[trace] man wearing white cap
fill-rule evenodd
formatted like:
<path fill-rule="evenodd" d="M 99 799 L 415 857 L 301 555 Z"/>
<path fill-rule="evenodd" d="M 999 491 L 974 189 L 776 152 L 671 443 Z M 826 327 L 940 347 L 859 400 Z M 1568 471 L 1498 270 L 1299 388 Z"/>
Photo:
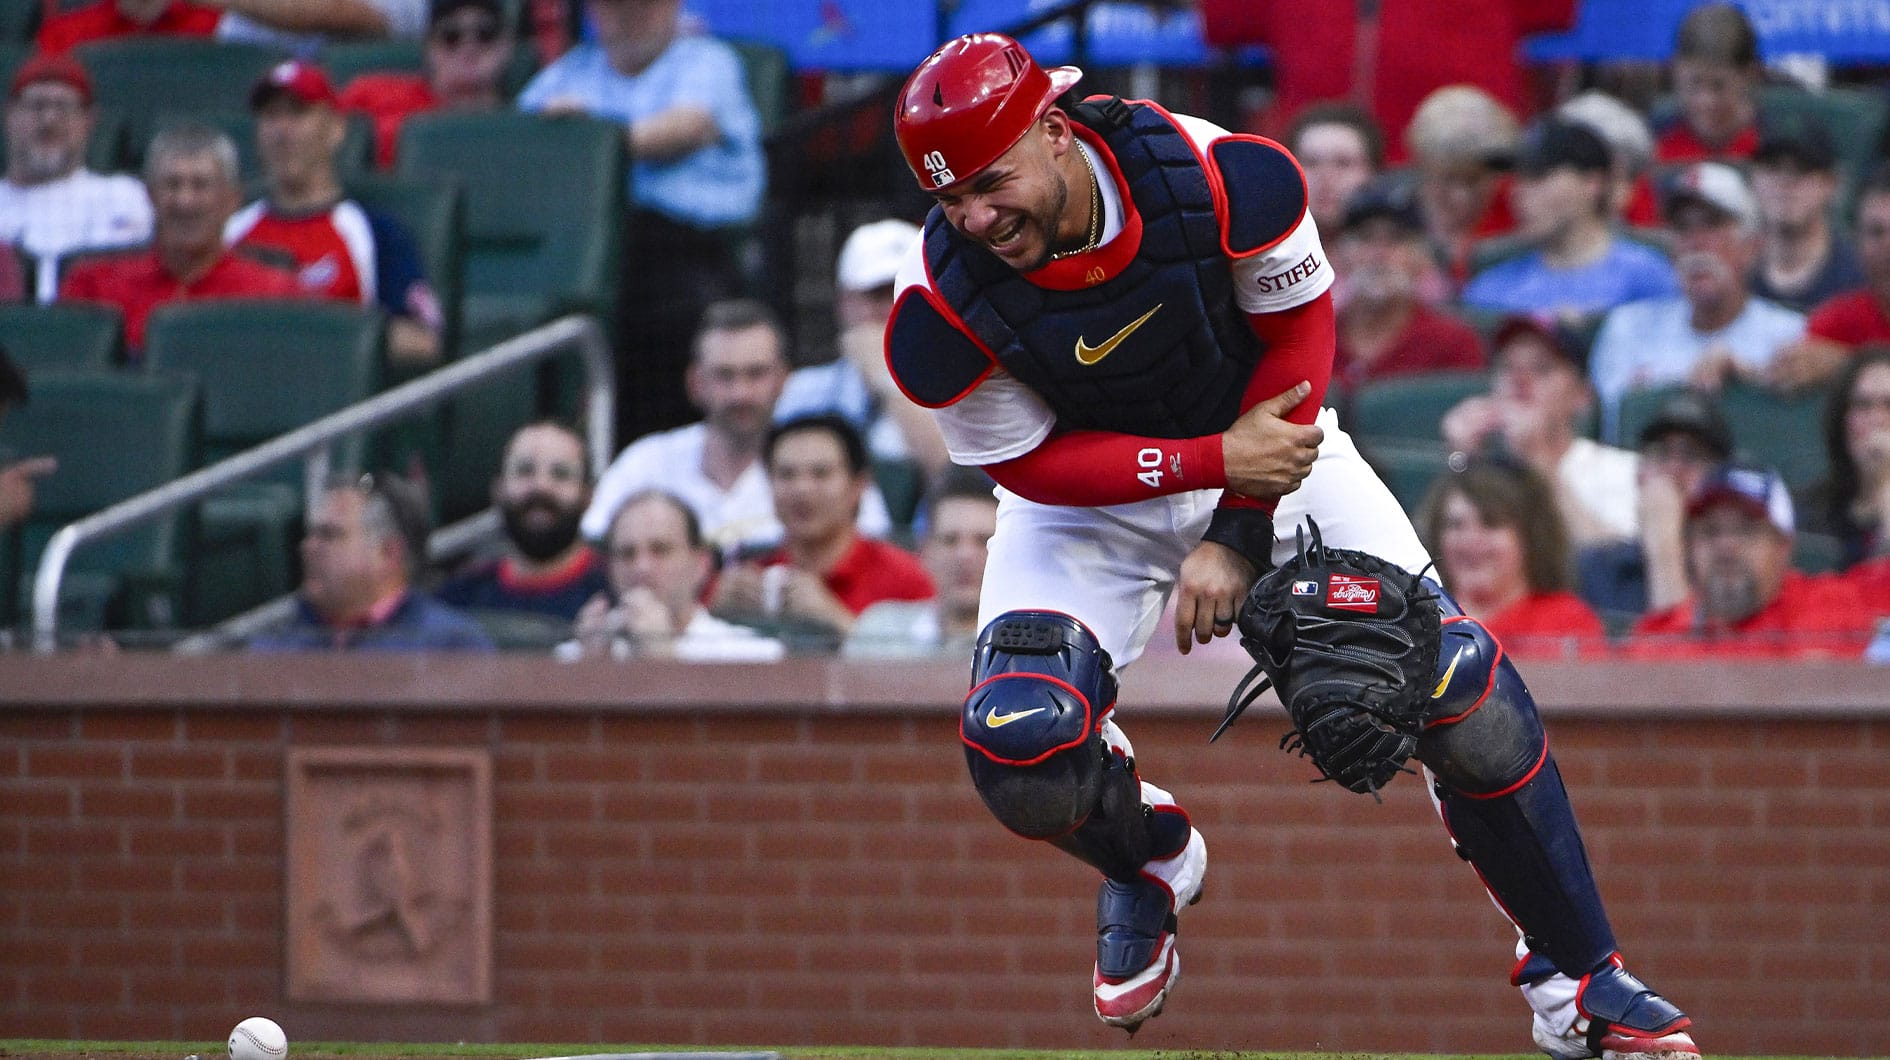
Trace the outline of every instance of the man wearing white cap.
<path fill-rule="evenodd" d="M 1614 435 L 1619 402 L 1628 391 L 1690 380 L 1704 389 L 1715 390 L 1731 376 L 1759 379 L 1780 348 L 1804 333 L 1805 316 L 1752 294 L 1751 279 L 1759 250 L 1759 217 L 1756 201 L 1743 175 L 1724 163 L 1703 162 L 1681 171 L 1667 195 L 1664 213 L 1677 238 L 1675 266 L 1681 281 L 1681 295 L 1630 302 L 1610 311 L 1597 336 L 1591 360 L 1592 381 L 1602 405 L 1605 437 Z"/>
<path fill-rule="evenodd" d="M 798 369 L 791 374 L 775 411 L 776 423 L 819 412 L 842 415 L 865 435 L 874 458 L 915 461 L 932 479 L 950 462 L 940 431 L 930 412 L 904 399 L 897 390 L 883 356 L 883 332 L 893 306 L 894 281 L 900 266 L 920 238 L 918 227 L 901 219 L 883 219 L 856 227 L 846 239 L 837 260 L 835 308 L 838 356 L 829 362 Z"/>

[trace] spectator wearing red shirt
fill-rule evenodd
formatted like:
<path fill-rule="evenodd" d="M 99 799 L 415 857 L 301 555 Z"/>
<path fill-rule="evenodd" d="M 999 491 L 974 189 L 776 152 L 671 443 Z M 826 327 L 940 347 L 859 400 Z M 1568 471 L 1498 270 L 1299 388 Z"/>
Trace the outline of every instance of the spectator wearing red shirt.
<path fill-rule="evenodd" d="M 396 221 L 346 198 L 336 160 L 347 130 L 331 84 L 319 66 L 301 59 L 275 65 L 253 88 L 250 103 L 256 115 L 257 145 L 267 184 L 267 195 L 232 216 L 223 235 L 228 243 L 282 254 L 294 262 L 303 290 L 311 296 L 381 306 L 389 315 L 387 342 L 389 360 L 405 366 L 427 366 L 440 359 L 440 307 L 421 267 L 418 251 L 410 234 Z"/>
<path fill-rule="evenodd" d="M 1443 370 L 1478 370 L 1486 363 L 1481 339 L 1467 323 L 1425 305 L 1421 292 L 1436 270 L 1425 244 L 1423 219 L 1409 180 L 1386 176 L 1364 186 L 1353 196 L 1328 248 L 1336 275 L 1337 334 L 1333 377 L 1349 392 L 1367 382 L 1404 374 Z"/>
<path fill-rule="evenodd" d="M 884 600 L 923 600 L 935 597 L 935 587 L 919 558 L 893 545 L 859 536 L 855 526 L 860 501 L 872 477 L 865 444 L 858 432 L 842 417 L 824 413 L 790 420 L 773 428 L 762 452 L 777 515 L 785 531 L 781 547 L 724 572 L 715 591 L 712 611 L 730 619 L 768 622 L 789 631 L 807 631 L 837 646 L 866 606 Z"/>
<path fill-rule="evenodd" d="M 1446 588 L 1467 613 L 1481 620 L 1507 650 L 1519 655 L 1595 651 L 1605 633 L 1600 617 L 1572 591 L 1573 569 L 1569 536 L 1556 505 L 1553 486 L 1539 474 L 1518 462 L 1499 459 L 1473 461 L 1462 471 L 1440 476 L 1419 509 L 1418 527 Z"/>
<path fill-rule="evenodd" d="M 399 131 L 406 120 L 415 114 L 436 110 L 492 111 L 504 106 L 503 79 L 516 42 L 499 0 L 433 0 L 424 50 L 425 73 L 369 73 L 353 79 L 339 94 L 340 108 L 367 114 L 373 123 L 377 166 L 391 170 L 396 160 Z"/>
<path fill-rule="evenodd" d="M 1751 158 L 1758 145 L 1758 90 L 1763 77 L 1756 32 L 1741 10 L 1730 3 L 1709 3 L 1691 9 L 1678 28 L 1670 71 L 1679 108 L 1673 120 L 1660 130 L 1655 146 L 1655 160 L 1665 165 L 1707 161 L 1742 162 Z"/>
<path fill-rule="evenodd" d="M 1835 376 L 1858 345 L 1890 342 L 1890 162 L 1874 168 L 1858 191 L 1854 239 L 1858 261 L 1865 279 L 1863 286 L 1833 296 L 1815 308 L 1807 318 L 1805 339 L 1780 350 L 1771 369 L 1773 381 L 1783 387 L 1799 387 L 1818 383 Z"/>
<path fill-rule="evenodd" d="M 1518 114 L 1531 110 L 1518 44 L 1524 35 L 1569 28 L 1576 12 L 1574 0 L 1489 0 L 1468 4 L 1442 0 L 1380 0 L 1374 3 L 1307 3 L 1290 0 L 1202 0 L 1203 33 L 1213 45 L 1266 44 L 1272 51 L 1276 101 L 1270 112 L 1283 120 L 1266 122 L 1261 132 L 1282 127 L 1310 102 L 1328 99 L 1349 99 L 1366 108 L 1386 130 L 1403 130 L 1426 95 L 1445 85 L 1470 85 L 1481 89 Z M 1388 155 L 1394 164 L 1404 161 L 1409 144 L 1394 138 Z"/>
<path fill-rule="evenodd" d="M 1768 657 L 1859 657 L 1875 626 L 1874 616 L 1855 583 L 1835 575 L 1810 576 L 1791 569 L 1794 511 L 1782 479 L 1769 470 L 1730 463 L 1710 474 L 1687 500 L 1685 564 L 1691 597 L 1676 606 L 1649 614 L 1636 625 L 1624 650 L 1633 657 L 1678 658 L 1713 656 Z"/>
<path fill-rule="evenodd" d="M 79 263 L 68 272 L 60 287 L 60 300 L 96 301 L 116 306 L 124 313 L 126 341 L 134 361 L 143 348 L 147 318 L 156 305 L 177 301 L 254 297 L 298 297 L 301 290 L 294 275 L 233 254 L 223 243 L 223 228 L 239 203 L 240 189 L 236 148 L 226 135 L 200 124 L 181 124 L 161 130 L 146 151 L 145 182 L 154 213 L 152 245 L 147 250 Z"/>
<path fill-rule="evenodd" d="M 85 43 L 135 35 L 209 36 L 215 32 L 222 13 L 217 8 L 175 0 L 97 0 L 85 6 L 50 15 L 42 24 L 37 35 L 37 47 L 47 53 L 63 53 Z"/>

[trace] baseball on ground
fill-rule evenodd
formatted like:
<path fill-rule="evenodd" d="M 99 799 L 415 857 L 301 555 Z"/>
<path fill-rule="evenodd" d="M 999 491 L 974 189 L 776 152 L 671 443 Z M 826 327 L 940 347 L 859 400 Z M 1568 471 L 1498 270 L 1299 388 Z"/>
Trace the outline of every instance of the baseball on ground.
<path fill-rule="evenodd" d="M 229 1039 L 229 1060 L 284 1060 L 287 1053 L 287 1040 L 282 1028 L 272 1020 L 264 1017 L 250 1017 L 239 1023 L 231 1033 Z"/>

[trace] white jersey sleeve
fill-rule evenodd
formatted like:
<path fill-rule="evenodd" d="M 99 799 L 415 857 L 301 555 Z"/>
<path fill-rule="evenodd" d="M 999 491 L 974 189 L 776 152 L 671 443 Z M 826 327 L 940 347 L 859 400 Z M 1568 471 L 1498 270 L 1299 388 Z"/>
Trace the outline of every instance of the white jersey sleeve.
<path fill-rule="evenodd" d="M 954 464 L 977 466 L 997 463 L 1023 455 L 1035 448 L 1052 432 L 1056 417 L 1046 403 L 1030 388 L 998 368 L 960 399 L 951 405 L 932 410 Z M 916 239 L 897 275 L 894 288 L 901 292 L 913 286 L 930 284 L 924 267 L 923 241 Z"/>
<path fill-rule="evenodd" d="M 1299 222 L 1286 236 L 1259 253 L 1231 261 L 1237 306 L 1247 313 L 1265 313 L 1285 310 L 1311 301 L 1329 290 L 1335 275 L 1321 244 L 1317 226 L 1309 212 L 1303 212 Z M 1177 124 L 1204 156 L 1214 140 L 1230 135 L 1228 131 L 1210 122 L 1187 115 L 1174 115 Z"/>

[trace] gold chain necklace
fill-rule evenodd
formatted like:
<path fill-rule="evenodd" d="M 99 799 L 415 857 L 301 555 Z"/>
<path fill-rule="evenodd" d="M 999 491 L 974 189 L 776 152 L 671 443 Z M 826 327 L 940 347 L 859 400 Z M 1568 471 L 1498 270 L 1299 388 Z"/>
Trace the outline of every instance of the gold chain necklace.
<path fill-rule="evenodd" d="M 1089 179 L 1090 201 L 1090 215 L 1086 240 L 1081 246 L 1072 250 L 1053 253 L 1050 260 L 1058 260 L 1092 251 L 1099 245 L 1102 227 L 1102 206 L 1099 182 L 1094 166 L 1086 153 L 1079 146 L 1075 148 L 1083 159 Z"/>

